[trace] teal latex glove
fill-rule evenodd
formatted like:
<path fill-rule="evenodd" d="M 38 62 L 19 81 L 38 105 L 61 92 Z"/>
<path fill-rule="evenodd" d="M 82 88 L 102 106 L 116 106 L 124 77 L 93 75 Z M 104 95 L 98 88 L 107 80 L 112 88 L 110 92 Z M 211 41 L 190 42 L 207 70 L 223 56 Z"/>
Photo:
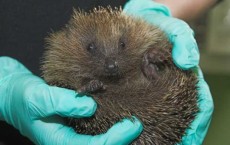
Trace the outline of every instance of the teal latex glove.
<path fill-rule="evenodd" d="M 180 145 L 201 145 L 205 137 L 208 130 L 209 124 L 210 126 L 211 119 L 213 112 L 214 106 L 212 97 L 210 92 L 209 87 L 205 81 L 201 70 L 199 67 L 197 67 L 193 68 L 193 69 L 195 73 L 196 71 L 198 78 L 199 81 L 197 85 L 198 86 L 198 90 L 199 96 L 198 95 L 199 101 L 198 99 L 199 112 L 195 119 L 192 123 L 190 127 L 186 130 L 186 134 L 183 137 L 181 143 L 177 144 Z"/>
<path fill-rule="evenodd" d="M 200 111 L 191 125 L 186 131 L 186 134 L 184 135 L 180 144 L 187 145 L 198 145 L 202 144 L 207 132 L 211 119 L 214 107 L 212 97 L 208 86 L 203 77 L 203 75 L 199 67 L 197 67 L 199 62 L 199 52 L 197 44 L 194 38 L 192 29 L 183 21 L 176 18 L 171 17 L 170 10 L 165 6 L 161 4 L 157 3 L 152 0 L 130 0 L 125 6 L 123 11 L 127 14 L 135 17 L 139 17 L 154 25 L 159 27 L 159 28 L 166 33 L 169 39 L 173 45 L 172 55 L 174 62 L 179 68 L 184 69 L 189 69 L 193 68 L 197 73 L 199 82 L 198 83 L 198 103 Z"/>
<path fill-rule="evenodd" d="M 0 57 L 0 120 L 3 120 L 12 125 L 20 131 L 20 133 L 26 136 L 36 144 L 47 145 L 123 145 L 128 144 L 140 134 L 143 128 L 142 124 L 134 117 L 135 122 L 125 119 L 121 122 L 117 123 L 104 134 L 93 136 L 76 134 L 72 128 L 65 126 L 64 120 L 59 116 L 66 117 L 76 117 L 78 118 L 90 116 L 96 111 L 96 104 L 92 98 L 86 96 L 80 97 L 76 97 L 76 92 L 62 88 L 49 86 L 40 78 L 34 75 L 21 64 L 17 61 L 8 57 Z"/>
<path fill-rule="evenodd" d="M 123 11 L 127 14 L 132 15 L 136 17 L 140 17 L 144 19 L 148 22 L 156 26 L 157 26 L 164 31 L 167 35 L 170 41 L 173 45 L 172 53 L 173 59 L 175 64 L 182 69 L 188 69 L 192 67 L 197 66 L 199 62 L 199 52 L 198 47 L 193 35 L 193 30 L 183 21 L 176 18 L 171 17 L 171 14 L 169 9 L 165 6 L 161 4 L 157 3 L 152 0 L 130 0 L 125 6 Z"/>

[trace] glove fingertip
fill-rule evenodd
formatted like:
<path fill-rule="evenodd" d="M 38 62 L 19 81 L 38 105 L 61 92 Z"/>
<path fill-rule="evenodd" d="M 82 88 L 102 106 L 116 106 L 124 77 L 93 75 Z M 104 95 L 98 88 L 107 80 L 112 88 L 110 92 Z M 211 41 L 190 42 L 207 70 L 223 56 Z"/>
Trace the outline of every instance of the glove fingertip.
<path fill-rule="evenodd" d="M 90 97 L 85 96 L 81 96 L 79 97 L 75 91 L 63 88 L 56 87 L 52 86 L 44 87 L 49 89 L 44 89 L 45 91 L 43 99 L 43 103 L 38 104 L 39 108 L 46 108 L 44 109 L 43 109 L 46 115 L 55 114 L 66 117 L 72 117 L 76 118 L 87 117 L 91 116 L 95 113 L 97 106 L 96 102 Z M 37 101 L 33 101 L 37 104 Z"/>
<path fill-rule="evenodd" d="M 198 50 L 197 52 L 196 48 L 189 48 L 189 49 L 184 46 L 183 43 L 179 45 L 176 43 L 175 42 L 172 52 L 172 56 L 173 60 L 176 65 L 177 66 L 182 69 L 185 70 L 191 69 L 192 68 L 198 65 L 199 64 L 199 60 L 200 56 Z"/>
<path fill-rule="evenodd" d="M 76 98 L 78 99 L 76 100 L 78 105 L 78 113 L 76 114 L 81 115 L 81 117 L 88 117 L 92 116 L 95 112 L 97 107 L 97 103 L 90 97 L 85 96 L 83 97 Z M 83 113 L 80 113 L 81 112 Z"/>
<path fill-rule="evenodd" d="M 128 144 L 130 143 L 140 135 L 143 130 L 143 126 L 139 120 L 135 117 L 133 117 L 132 120 L 128 119 L 124 119 L 120 122 L 119 122 L 112 127 L 107 133 L 110 138 L 107 140 L 110 140 L 111 143 L 109 144 L 114 144 L 114 145 L 118 144 L 118 140 L 120 144 Z"/>
<path fill-rule="evenodd" d="M 89 140 L 89 144 L 98 145 L 102 145 L 100 144 L 106 145 L 104 144 L 113 145 L 122 145 L 129 144 L 140 135 L 143 129 L 143 126 L 139 120 L 135 117 L 134 116 L 131 120 L 129 119 L 124 119 L 114 125 L 104 134 L 94 136 Z"/>

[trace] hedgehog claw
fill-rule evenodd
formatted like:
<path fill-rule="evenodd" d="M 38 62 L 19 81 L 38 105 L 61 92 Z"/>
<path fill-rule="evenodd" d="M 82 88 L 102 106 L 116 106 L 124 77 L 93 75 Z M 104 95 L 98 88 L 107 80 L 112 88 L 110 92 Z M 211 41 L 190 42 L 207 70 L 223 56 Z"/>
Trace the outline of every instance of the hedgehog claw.
<path fill-rule="evenodd" d="M 95 92 L 101 90 L 105 90 L 106 88 L 106 87 L 101 81 L 97 80 L 91 80 L 90 82 L 80 88 L 78 91 L 79 94 L 83 94 Z"/>

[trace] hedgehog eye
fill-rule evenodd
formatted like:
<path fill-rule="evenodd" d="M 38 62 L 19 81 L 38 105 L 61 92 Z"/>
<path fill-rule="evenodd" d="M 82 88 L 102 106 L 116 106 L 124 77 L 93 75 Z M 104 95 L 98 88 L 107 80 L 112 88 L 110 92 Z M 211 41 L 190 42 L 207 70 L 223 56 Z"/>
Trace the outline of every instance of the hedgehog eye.
<path fill-rule="evenodd" d="M 87 48 L 88 51 L 91 52 L 97 49 L 96 45 L 94 43 L 90 43 Z"/>
<path fill-rule="evenodd" d="M 124 49 L 126 45 L 125 44 L 124 42 L 120 42 L 121 49 L 122 47 Z"/>

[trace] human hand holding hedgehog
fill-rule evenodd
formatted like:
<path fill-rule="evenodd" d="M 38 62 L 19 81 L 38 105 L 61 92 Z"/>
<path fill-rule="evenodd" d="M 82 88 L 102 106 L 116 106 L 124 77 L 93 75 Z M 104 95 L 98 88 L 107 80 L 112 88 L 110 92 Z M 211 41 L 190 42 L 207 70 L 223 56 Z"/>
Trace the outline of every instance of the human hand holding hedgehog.
<path fill-rule="evenodd" d="M 84 135 L 76 134 L 73 129 L 65 126 L 65 121 L 58 116 L 67 117 L 75 117 L 79 118 L 92 116 L 96 109 L 96 105 L 92 98 L 85 96 L 76 98 L 76 92 L 67 89 L 49 86 L 40 78 L 34 75 L 19 62 L 9 57 L 0 57 L 0 62 L 1 66 L 0 73 L 1 78 L 0 95 L 0 120 L 3 120 L 12 125 L 19 130 L 21 134 L 27 137 L 36 144 L 43 145 L 96 145 L 94 144 L 103 145 L 107 145 L 128 144 L 139 135 L 142 129 L 142 125 L 137 121 L 134 123 L 129 120 L 124 119 L 123 121 L 115 125 L 104 134 L 92 136 L 90 135 Z"/>
<path fill-rule="evenodd" d="M 184 74 L 177 70 L 173 67 L 171 66 L 172 64 L 170 60 L 170 51 L 168 50 L 165 52 L 159 53 L 158 51 L 160 50 L 149 49 L 148 53 L 145 53 L 144 57 L 136 59 L 135 62 L 139 61 L 143 63 L 140 64 L 142 65 L 142 70 L 133 70 L 138 74 L 142 73 L 143 75 L 142 77 L 132 74 L 128 74 L 134 76 L 134 78 L 131 78 L 131 76 L 122 76 L 130 83 L 135 85 L 125 86 L 127 88 L 123 90 L 118 90 L 122 92 L 124 92 L 128 91 L 126 89 L 133 91 L 137 90 L 134 92 L 133 93 L 139 93 L 140 96 L 144 96 L 143 92 L 144 86 L 146 83 L 150 83 L 149 85 L 151 86 L 151 84 L 148 80 L 148 79 L 152 80 L 156 79 L 161 83 L 157 85 L 159 86 L 162 85 L 161 82 L 162 72 L 159 73 L 159 71 L 167 72 L 173 69 L 173 71 L 178 73 L 178 76 L 184 76 Z M 51 138 L 49 143 L 46 142 L 50 140 L 44 140 L 53 136 L 49 135 L 53 133 L 51 132 L 47 132 L 48 128 L 56 128 L 56 127 L 60 128 L 56 123 L 45 122 L 48 124 L 45 124 L 44 128 L 42 127 L 40 123 L 34 123 L 37 124 L 40 128 L 40 135 L 36 134 L 32 127 L 33 124 L 27 122 L 26 118 L 29 120 L 31 121 L 31 118 L 29 119 L 26 116 L 25 118 L 21 120 L 21 119 L 17 114 L 18 112 L 19 114 L 21 110 L 19 108 L 16 112 L 14 109 L 17 108 L 18 104 L 14 104 L 16 105 L 8 106 L 9 107 L 2 109 L 4 108 L 0 107 L 1 111 L 1 113 L 4 112 L 4 116 L 0 116 L 2 117 L 0 118 L 5 120 L 9 123 L 13 125 L 21 131 L 21 133 L 25 135 L 31 139 L 37 144 L 42 143 L 36 140 L 37 138 L 36 136 L 43 136 L 43 138 L 39 141 L 41 141 L 45 144 L 56 144 L 56 143 L 63 144 L 58 141 L 64 141 L 60 139 L 62 138 Z M 207 108 L 203 108 L 201 107 L 207 104 L 207 102 L 211 105 L 212 105 L 212 99 L 211 101 L 209 90 L 205 82 L 202 77 L 199 77 L 200 81 L 199 86 L 202 91 L 203 92 L 199 91 L 199 94 L 203 94 L 199 96 L 199 99 L 201 99 L 199 106 L 201 113 L 197 115 L 197 120 L 193 121 L 191 129 L 189 130 L 182 140 L 183 145 L 184 144 L 193 144 L 191 143 L 199 144 L 201 143 L 207 130 L 211 114 L 212 110 L 212 106 L 208 106 Z M 87 93 L 92 94 L 96 91 L 97 91 L 97 87 L 99 88 L 103 88 L 103 89 L 98 92 L 102 94 L 99 97 L 95 96 L 96 101 L 101 105 L 103 103 L 103 99 L 101 103 L 100 101 L 100 97 L 104 98 L 109 100 L 109 98 L 105 98 L 108 96 L 105 96 L 110 94 L 110 96 L 114 96 L 113 92 L 110 92 L 110 87 L 114 84 L 110 84 L 111 86 L 107 86 L 104 88 L 104 84 L 111 83 L 110 81 L 106 82 L 106 79 L 105 81 L 101 81 L 102 79 L 94 81 L 95 80 L 91 81 L 91 77 L 87 79 L 87 77 L 82 80 L 83 84 L 89 84 L 85 86 L 80 85 L 80 87 L 75 86 L 70 84 L 72 78 L 73 84 L 77 84 L 77 82 L 74 82 L 73 78 L 79 79 L 77 77 L 77 76 L 70 75 L 69 81 L 68 78 L 64 84 L 60 81 L 58 82 L 54 82 L 47 80 L 50 84 L 64 86 L 62 87 L 67 87 L 72 88 L 77 90 L 82 87 L 83 92 Z M 2 81 L 2 84 L 7 84 L 0 91 L 2 95 L 1 96 L 7 97 L 11 98 L 12 97 L 18 97 L 18 100 L 22 99 L 23 100 L 25 96 L 23 93 L 19 98 L 17 95 L 12 95 L 12 94 L 17 92 L 11 92 L 11 94 L 8 94 L 8 89 L 10 88 L 13 90 L 10 86 L 15 83 L 15 85 L 21 86 L 21 89 L 24 90 L 24 82 L 25 84 L 29 81 L 34 81 L 35 83 L 39 82 L 43 82 L 41 84 L 46 86 L 43 81 L 36 77 L 35 77 L 31 74 L 27 75 L 28 72 L 22 73 L 19 71 L 22 69 L 16 69 L 12 75 L 10 76 L 15 76 L 20 75 L 16 73 L 19 72 L 22 79 L 18 79 L 22 81 L 19 81 L 14 77 L 13 78 L 18 81 L 14 81 L 8 81 L 10 77 L 9 77 L 8 73 L 11 71 L 7 70 L 5 74 L 1 72 L 1 76 L 3 76 L 4 80 L 8 80 L 6 81 Z M 79 128 L 76 126 L 76 130 L 84 128 L 86 124 L 85 132 L 90 132 L 88 133 L 94 134 L 98 132 L 98 126 L 103 128 L 99 131 L 103 132 L 109 128 L 105 125 L 103 127 L 104 123 L 102 119 L 100 123 L 100 115 L 98 123 L 97 120 L 92 120 L 97 122 L 95 122 L 95 126 L 94 130 L 89 130 L 92 124 L 91 123 L 87 124 L 87 118 L 86 120 L 82 120 L 83 123 L 80 122 Z M 128 114 L 138 112 L 139 107 L 138 109 L 138 104 L 136 105 L 137 109 L 133 111 L 133 112 L 129 110 L 131 108 L 125 108 L 121 107 L 120 109 L 129 109 L 124 111 L 120 110 L 118 110 L 124 114 L 118 114 L 115 112 L 111 118 L 112 119 L 109 126 L 112 124 L 111 122 L 115 122 L 120 120 L 120 118 L 125 116 L 130 117 L 134 114 Z M 199 57 L 195 57 L 195 63 L 185 57 L 185 61 L 182 61 L 180 57 L 180 60 L 175 63 L 181 67 L 179 68 L 183 68 L 187 69 L 193 66 L 196 66 L 198 62 Z M 114 75 L 117 80 L 116 76 L 117 70 L 113 68 L 116 68 L 116 63 L 112 63 L 115 61 L 110 60 L 105 62 L 109 63 L 107 64 L 107 70 L 110 77 L 111 73 L 115 73 L 111 76 L 114 77 Z M 66 136 L 67 139 L 68 137 L 68 143 L 62 143 L 65 144 L 85 144 L 86 141 L 87 143 L 89 139 L 88 137 L 78 138 L 79 143 L 76 143 L 75 139 L 73 139 L 70 137 Z M 129 140 L 129 141 L 133 140 L 139 134 L 141 130 L 141 125 L 137 122 L 139 121 L 135 121 L 137 124 L 134 132 L 136 132 L 135 135 L 132 135 L 132 131 L 133 131 L 130 127 L 127 131 L 131 134 L 131 138 Z M 167 48 L 171 45 L 166 41 L 164 36 L 156 36 L 164 39 L 164 43 L 160 44 L 158 44 L 162 42 L 160 41 L 154 40 L 153 46 L 156 46 L 160 48 L 163 47 Z M 68 111 L 71 108 L 61 108 L 61 110 L 66 113 L 64 115 L 59 112 L 60 113 L 55 112 L 59 115 L 63 116 L 76 117 L 75 115 L 79 115 Z M 99 144 L 103 144 L 107 138 L 108 134 L 103 136 L 99 136 L 94 143 L 96 142 Z M 61 126 L 64 130 L 60 131 L 60 136 L 65 137 L 61 135 L 71 132 L 70 134 L 74 136 L 76 136 L 72 134 L 74 130 L 68 129 L 63 126 Z M 65 99 L 63 98 L 62 101 L 68 100 L 67 98 L 69 95 L 64 90 L 58 91 L 54 88 L 54 93 L 57 94 L 61 92 L 63 93 L 63 97 L 65 96 Z M 141 142 L 141 143 L 146 144 L 153 142 L 151 139 L 153 136 L 154 138 L 153 134 L 149 134 L 149 136 L 145 131 L 143 136 L 142 134 L 142 141 L 144 140 L 143 137 L 145 137 L 145 135 L 150 138 L 145 138 L 150 140 L 150 142 Z M 144 112 L 144 113 L 138 115 L 141 119 L 146 119 L 146 121 L 149 121 L 148 114 L 149 116 L 148 112 Z M 125 96 L 128 95 L 132 95 L 132 93 L 128 93 L 123 93 L 125 94 L 120 94 L 117 99 L 123 99 L 130 96 Z M 172 52 L 173 50 L 178 56 L 182 50 L 183 53 L 183 49 L 175 49 L 175 47 L 173 47 Z M 94 49 L 96 45 L 93 43 L 89 44 L 91 45 L 87 45 L 90 51 Z M 118 41 L 120 45 L 120 48 L 124 47 L 124 43 L 126 48 L 127 47 L 127 43 L 125 43 Z M 154 30 L 154 34 L 156 32 L 160 34 L 162 34 L 163 33 L 158 30 L 159 29 L 151 28 L 151 30 Z M 54 114 L 54 112 L 50 111 L 52 112 L 48 112 L 45 116 L 41 116 L 39 117 L 44 117 L 49 116 Z M 142 83 L 143 86 L 137 89 L 132 87 L 136 86 L 140 86 L 141 84 L 136 84 L 135 83 L 140 82 Z M 71 118 L 73 124 L 74 123 L 79 124 L 79 120 L 78 119 L 74 120 L 75 119 Z M 193 55 L 190 55 L 192 53 L 189 51 L 185 50 L 187 56 L 189 56 L 188 55 L 193 58 Z M 123 125 L 119 126 L 119 125 L 116 127 L 118 131 L 119 130 L 125 127 L 127 127 Z M 41 122 L 39 118 L 37 117 L 33 117 L 32 115 L 32 120 L 35 119 L 36 121 Z M 90 116 L 95 110 L 94 111 L 95 108 L 88 112 L 90 114 L 84 116 Z M 117 135 L 115 133 L 111 133 L 115 130 L 111 129 L 113 130 L 109 133 L 113 134 L 110 136 L 113 141 L 113 135 Z M 106 110 L 103 110 L 103 106 L 102 109 L 102 114 L 105 113 L 112 113 Z M 141 103 L 145 103 L 140 106 L 144 107 L 149 105 L 148 103 L 144 102 Z M 130 102 L 129 98 L 122 103 L 127 104 Z M 54 118 L 54 120 L 51 116 L 51 120 L 56 122 L 57 120 L 58 122 L 61 120 Z M 129 68 L 134 67 L 140 68 L 136 66 L 136 62 L 134 66 L 130 65 L 127 69 L 131 69 Z M 182 42 L 178 41 L 176 45 L 172 42 L 173 46 L 177 46 Z M 21 112 L 27 112 L 30 111 L 31 113 L 31 110 L 27 110 L 27 107 L 22 109 L 26 109 Z M 155 56 L 150 54 L 159 54 L 159 57 L 155 58 Z M 183 64 L 184 62 L 189 65 L 180 65 L 181 61 Z M 53 40 L 54 40 L 59 36 L 55 35 L 52 35 L 54 36 Z M 11 62 L 9 59 L 3 58 L 7 62 Z M 58 99 L 56 100 L 55 96 L 53 96 L 52 99 L 57 101 L 58 100 L 61 101 Z M 192 42 L 193 44 L 193 39 L 189 39 L 188 42 Z M 142 56 L 140 51 L 138 55 L 137 53 L 136 56 Z M 3 97 L 4 101 L 1 101 L 2 104 L 0 106 L 4 106 L 3 104 L 5 100 Z M 193 37 L 190 32 L 189 37 L 189 38 L 193 38 Z M 152 40 L 146 36 L 143 38 L 147 38 L 150 39 L 145 41 L 149 42 L 147 41 Z M 103 96 L 103 91 L 107 92 L 107 94 Z M 178 141 L 181 140 L 176 137 L 174 140 Z M 144 121 L 142 120 L 142 122 L 144 122 L 144 126 L 145 128 L 146 124 L 145 120 Z M 200 127 L 204 127 L 205 129 L 201 128 L 204 130 L 200 131 Z M 44 109 L 43 107 L 39 106 L 38 109 Z M 192 48 L 193 51 L 196 52 L 196 48 Z M 194 83 L 194 77 L 190 78 Z M 45 98 L 41 104 L 47 101 Z M 113 104 L 109 103 L 104 106 L 109 105 L 115 105 Z M 148 26 L 145 31 L 149 30 L 147 28 L 149 28 L 152 26 Z M 163 61 L 167 62 L 166 65 L 164 63 L 160 63 Z M 197 135 L 201 138 L 195 138 L 196 134 Z M 171 58 L 178 58 L 174 55 L 172 55 L 173 57 Z M 83 98 L 77 97 L 77 99 L 84 99 L 84 96 Z M 73 37 L 67 35 L 71 40 L 72 38 Z M 149 90 L 154 97 L 152 90 Z M 84 130 L 79 130 L 79 133 L 80 132 L 84 132 Z M 92 84 L 96 84 L 96 88 L 91 88 L 95 86 L 95 85 Z M 123 143 L 124 144 L 126 144 L 129 142 L 127 141 Z M 170 33 L 166 32 L 169 36 L 170 38 Z M 196 130 L 199 130 L 198 135 L 196 131 Z M 141 20 L 139 24 L 143 24 Z M 51 42 L 51 46 L 55 44 Z M 111 110 L 112 111 L 114 111 L 113 106 Z M 131 127 L 133 125 L 129 123 L 128 123 Z M 201 125 L 198 129 L 197 125 Z M 145 14 L 140 17 L 145 17 Z M 147 86 L 146 90 L 150 89 Z M 145 111 L 147 110 L 141 110 L 140 112 Z M 16 120 L 17 120 L 16 123 L 12 123 Z M 128 135 L 123 137 L 125 138 L 129 136 Z M 99 140 L 104 140 L 100 143 Z M 197 110 L 195 106 L 194 111 Z M 11 108 L 10 111 L 6 109 Z M 210 111 L 208 113 L 204 112 L 206 111 Z M 175 76 L 169 76 L 172 77 L 176 77 L 177 75 Z M 179 34 L 180 37 L 183 34 Z M 130 64 L 132 63 L 130 62 L 126 62 Z M 119 70 L 121 66 L 119 64 Z M 121 82 L 117 81 L 120 83 L 124 83 L 121 81 Z M 122 87 L 125 84 L 121 84 Z M 89 89 L 87 89 L 87 86 L 89 86 Z M 117 89 L 121 89 L 118 86 Z M 29 90 L 31 88 L 29 88 L 25 90 Z M 144 100 L 138 100 L 140 102 Z M 50 105 L 46 106 L 50 109 L 49 107 Z M 42 115 L 44 115 L 44 112 L 42 112 Z M 167 92 L 167 88 L 166 90 L 162 89 Z M 150 130 L 151 128 L 147 125 Z M 171 22 L 177 22 L 175 21 L 177 20 L 173 21 Z M 168 57 L 165 57 L 165 53 L 166 55 Z M 156 63 L 154 62 L 160 62 L 158 63 L 154 64 Z M 47 78 L 48 78 L 52 76 L 48 76 Z M 37 99 L 39 98 L 35 98 L 37 102 Z M 155 109 L 160 109 L 156 107 Z M 160 138 L 160 136 L 155 136 Z M 170 39 L 171 42 L 173 39 Z M 33 77 L 28 77 L 28 76 L 32 76 Z M 122 80 L 120 77 L 119 80 Z M 95 83 L 95 82 L 99 82 L 100 83 Z M 70 103 L 73 100 L 71 99 Z M 165 109 L 169 109 L 167 108 L 162 108 Z M 79 113 L 82 115 L 82 112 Z M 154 133 L 155 132 L 151 132 L 149 133 Z M 157 144 L 157 141 L 154 143 Z M 156 17 L 157 19 L 157 15 L 155 15 Z M 125 74 L 124 72 L 121 74 Z M 19 88 L 16 90 L 20 90 Z M 63 105 L 63 107 L 67 107 L 65 106 Z M 114 106 L 115 108 L 116 110 L 116 106 Z M 85 113 L 87 114 L 87 112 L 83 112 Z M 26 115 L 30 115 L 32 114 L 28 114 Z M 190 117 L 190 121 L 192 120 Z M 154 120 L 152 121 L 156 121 L 158 120 Z M 117 136 L 115 137 L 115 141 Z M 135 3 L 138 5 L 140 4 Z M 161 17 L 163 16 L 158 15 Z M 165 28 L 161 29 L 164 30 Z M 27 127 L 23 126 L 26 125 Z M 166 21 L 165 24 L 167 24 Z M 176 62 L 175 59 L 174 62 Z M 18 67 L 21 68 L 21 67 L 22 66 Z M 147 67 L 143 67 L 143 66 L 145 66 Z M 117 88 L 113 89 L 116 90 L 116 89 Z M 5 95 L 5 94 L 7 94 L 9 95 Z M 133 109 L 132 106 L 131 109 Z M 68 115 L 71 114 L 71 116 Z M 207 116 L 206 117 L 206 118 L 203 117 Z M 186 127 L 182 128 L 185 129 L 185 128 Z M 108 141 L 107 144 L 109 144 Z M 166 17 L 165 20 L 167 19 Z M 145 23 L 144 26 L 146 25 Z M 137 33 L 140 34 L 142 33 Z M 129 55 L 128 58 L 130 57 Z M 191 73 L 190 71 L 189 74 Z M 165 73 L 168 74 L 170 73 Z M 19 82 L 17 83 L 14 82 Z M 89 82 L 94 82 L 92 83 Z M 16 88 L 18 87 L 13 87 Z M 88 101 L 91 102 L 93 101 Z"/>
<path fill-rule="evenodd" d="M 183 21 L 176 18 L 171 17 L 170 10 L 162 4 L 157 3 L 150 0 L 144 0 L 144 2 L 140 0 L 133 0 L 125 5 L 124 11 L 130 15 L 139 16 L 144 19 L 150 23 L 159 27 L 163 31 L 167 34 L 168 38 L 173 45 L 172 51 L 172 55 L 173 61 L 179 68 L 186 70 L 191 69 L 195 72 L 198 77 L 198 84 L 197 82 L 198 90 L 198 100 L 199 112 L 196 117 L 196 118 L 192 123 L 188 129 L 187 127 L 186 133 L 179 144 L 188 145 L 195 144 L 197 145 L 202 144 L 208 129 L 213 111 L 214 106 L 213 105 L 213 100 L 208 86 L 204 79 L 201 69 L 198 65 L 199 61 L 199 52 L 197 44 L 193 36 L 194 34 L 191 28 Z"/>

